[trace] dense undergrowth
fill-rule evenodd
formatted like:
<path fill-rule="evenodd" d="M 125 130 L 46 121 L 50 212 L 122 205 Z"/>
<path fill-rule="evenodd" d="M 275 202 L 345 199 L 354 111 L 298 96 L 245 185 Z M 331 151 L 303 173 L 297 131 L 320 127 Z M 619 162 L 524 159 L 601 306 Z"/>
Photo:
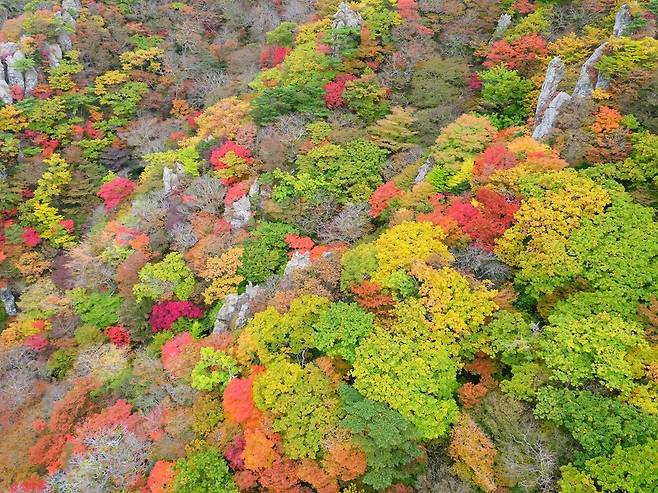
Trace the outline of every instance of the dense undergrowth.
<path fill-rule="evenodd" d="M 15 493 L 170 492 L 467 492 L 653 493 L 658 491 L 658 147 L 656 0 L 621 3 L 608 0 L 365 0 L 343 3 L 336 0 L 85 0 L 0 2 L 0 208 L 3 226 L 0 248 L 0 490 Z"/>

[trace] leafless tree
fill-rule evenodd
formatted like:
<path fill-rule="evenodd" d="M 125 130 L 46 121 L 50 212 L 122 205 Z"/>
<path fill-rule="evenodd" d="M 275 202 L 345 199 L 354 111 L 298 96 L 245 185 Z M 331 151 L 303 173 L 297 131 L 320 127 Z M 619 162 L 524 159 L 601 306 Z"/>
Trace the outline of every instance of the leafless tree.
<path fill-rule="evenodd" d="M 60 493 L 103 493 L 109 491 L 120 491 L 127 490 L 134 481 L 146 473 L 149 464 L 148 457 L 148 442 L 128 430 L 123 425 L 112 429 L 103 430 L 85 439 L 86 451 L 81 454 L 74 454 L 69 460 L 62 474 L 50 478 L 51 485 Z"/>
<path fill-rule="evenodd" d="M 368 214 L 368 206 L 364 203 L 348 204 L 334 217 L 328 222 L 317 228 L 317 236 L 324 242 L 342 241 L 351 245 L 373 229 Z"/>
<path fill-rule="evenodd" d="M 192 211 L 201 211 L 213 214 L 221 214 L 224 208 L 223 201 L 226 190 L 225 186 L 216 178 L 210 174 L 207 174 L 202 176 L 195 178 L 184 191 L 183 195 L 194 197 L 194 200 L 186 206 Z"/>
<path fill-rule="evenodd" d="M 537 491 L 543 493 L 553 493 L 557 491 L 557 482 L 560 464 L 566 462 L 574 446 L 567 435 L 554 428 L 550 430 L 543 429 L 528 407 L 510 396 L 494 390 L 485 397 L 475 414 L 477 419 L 485 428 L 488 434 L 494 441 L 499 453 L 500 468 L 508 481 L 519 486 L 525 491 Z"/>
<path fill-rule="evenodd" d="M 185 252 L 197 243 L 198 239 L 194 233 L 191 223 L 188 221 L 182 221 L 184 222 L 179 222 L 173 227 L 169 233 L 171 238 L 171 249 L 180 252 Z"/>
<path fill-rule="evenodd" d="M 446 452 L 443 448 L 431 449 L 428 453 L 428 458 L 427 467 L 424 473 L 418 477 L 415 487 L 415 491 L 422 493 L 476 493 L 477 489 L 469 483 L 456 476 L 452 470 L 452 464 Z"/>
<path fill-rule="evenodd" d="M 495 254 L 474 246 L 470 246 L 455 251 L 455 265 L 457 268 L 473 274 L 476 278 L 481 280 L 488 279 L 497 283 L 504 282 L 510 280 L 512 273 L 511 268 L 499 260 Z"/>
<path fill-rule="evenodd" d="M 169 206 L 167 198 L 162 190 L 158 190 L 141 195 L 135 199 L 128 214 L 128 225 L 148 233 L 162 230 Z"/>
<path fill-rule="evenodd" d="M 170 135 L 174 132 L 182 129 L 181 123 L 176 120 L 161 120 L 157 118 L 149 117 L 145 117 L 137 120 L 130 124 L 126 130 L 119 133 L 120 137 L 125 140 L 128 145 L 135 149 L 135 153 L 140 156 L 151 153 L 163 151 Z"/>

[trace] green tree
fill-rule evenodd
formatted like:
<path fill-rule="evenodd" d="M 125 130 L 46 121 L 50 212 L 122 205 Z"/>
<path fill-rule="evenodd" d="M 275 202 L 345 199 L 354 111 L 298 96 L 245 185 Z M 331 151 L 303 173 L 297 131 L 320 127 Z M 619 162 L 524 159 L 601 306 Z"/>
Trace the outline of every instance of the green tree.
<path fill-rule="evenodd" d="M 613 398 L 608 398 L 586 391 L 576 391 L 548 386 L 538 390 L 536 394 L 537 403 L 534 412 L 538 418 L 552 422 L 567 429 L 584 450 L 577 456 L 578 462 L 598 456 L 604 456 L 612 454 L 617 446 L 628 447 L 643 444 L 658 438 L 658 418 L 643 414 L 636 408 Z"/>
<path fill-rule="evenodd" d="M 595 493 L 599 492 L 610 493 L 622 492 L 629 493 L 650 493 L 658 490 L 658 441 L 654 440 L 645 444 L 626 448 L 617 446 L 611 455 L 594 458 L 587 461 L 581 471 L 570 465 L 562 467 L 562 478 L 559 483 L 561 493 Z"/>
<path fill-rule="evenodd" d="M 462 97 L 464 86 L 469 73 L 469 66 L 462 58 L 447 58 L 435 57 L 428 60 L 419 62 L 414 69 L 411 81 L 411 88 L 408 96 L 411 104 L 418 108 L 428 108 L 443 105 L 450 105 Z"/>
<path fill-rule="evenodd" d="M 238 375 L 239 371 L 237 364 L 234 358 L 222 351 L 218 351 L 210 347 L 203 347 L 200 351 L 200 358 L 194 367 L 191 374 L 191 386 L 198 390 L 210 391 L 217 388 L 222 392 L 230 379 Z"/>
<path fill-rule="evenodd" d="M 349 108 L 355 112 L 358 117 L 368 124 L 373 122 L 387 114 L 389 110 L 389 105 L 384 100 L 386 92 L 375 82 L 371 76 L 367 76 L 360 79 L 348 81 L 343 94 L 343 98 Z"/>
<path fill-rule="evenodd" d="M 176 475 L 173 487 L 173 493 L 238 493 L 238 489 L 231 478 L 228 467 L 219 450 L 209 446 L 206 446 L 184 458 L 178 460 L 175 466 Z"/>
<path fill-rule="evenodd" d="M 316 346 L 314 325 L 329 304 L 329 300 L 323 297 L 310 295 L 306 295 L 295 299 L 290 305 L 288 312 L 282 314 L 272 307 L 266 309 L 256 314 L 240 336 L 240 347 L 244 356 L 266 364 L 280 355 L 284 355 L 295 358 L 311 357 L 310 353 L 306 356 L 306 352 Z"/>
<path fill-rule="evenodd" d="M 324 99 L 324 91 L 320 85 L 309 84 L 303 87 L 291 85 L 280 86 L 272 88 L 267 88 L 258 95 L 251 103 L 251 116 L 258 125 L 267 125 L 283 115 L 294 112 L 307 113 L 314 116 L 319 117 L 325 116 L 329 113 L 326 107 Z"/>
<path fill-rule="evenodd" d="M 88 292 L 81 288 L 77 288 L 68 292 L 69 296 L 73 302 L 75 311 L 80 317 L 84 324 L 103 329 L 118 323 L 119 317 L 119 312 L 122 302 L 122 298 L 110 292 Z"/>
<path fill-rule="evenodd" d="M 626 321 L 616 316 L 604 312 L 584 319 L 561 320 L 558 324 L 548 326 L 543 330 L 542 337 L 541 354 L 546 364 L 552 371 L 552 378 L 560 382 L 576 385 L 581 385 L 590 380 L 600 380 L 607 388 L 622 390 L 632 387 L 634 377 L 638 376 L 627 358 L 629 352 L 646 345 L 641 326 L 634 322 Z"/>
<path fill-rule="evenodd" d="M 377 257 L 375 245 L 371 243 L 357 245 L 343 254 L 341 258 L 342 271 L 341 272 L 341 289 L 348 290 L 353 284 L 357 284 L 368 278 L 377 268 Z"/>
<path fill-rule="evenodd" d="M 194 289 L 195 283 L 194 275 L 185 262 L 180 252 L 170 252 L 162 261 L 155 263 L 147 263 L 139 272 L 139 283 L 135 284 L 133 288 L 133 293 L 138 302 L 146 298 L 156 301 L 164 297 L 168 297 L 173 294 L 178 300 L 186 300 L 190 298 Z"/>
<path fill-rule="evenodd" d="M 287 261 L 287 253 L 288 247 L 285 241 L 285 235 L 297 232 L 295 228 L 285 223 L 264 222 L 259 225 L 251 232 L 250 236 L 243 244 L 242 265 L 237 273 L 244 277 L 246 281 L 250 281 L 254 283 L 261 283 L 271 276 L 278 273 Z"/>
<path fill-rule="evenodd" d="M 270 364 L 265 372 L 258 375 L 254 380 L 253 389 L 254 402 L 260 410 L 269 412 L 272 416 L 272 429 L 281 434 L 283 450 L 290 459 L 315 458 L 320 454 L 325 438 L 336 429 L 340 416 L 340 409 L 336 393 L 329 381 L 318 367 L 310 364 L 303 367 L 280 358 Z"/>
<path fill-rule="evenodd" d="M 362 478 L 363 482 L 378 490 L 386 488 L 393 484 L 410 480 L 417 469 L 414 464 L 422 455 L 422 450 L 418 445 L 421 438 L 416 428 L 400 414 L 383 404 L 366 399 L 353 388 L 344 384 L 339 387 L 340 402 L 345 415 L 340 424 L 353 433 L 353 441 L 367 454 L 368 470 Z"/>
<path fill-rule="evenodd" d="M 313 326 L 315 333 L 315 347 L 330 356 L 344 358 L 348 363 L 353 363 L 356 357 L 356 349 L 360 342 L 371 333 L 374 328 L 374 315 L 366 312 L 354 303 L 337 302 L 330 305 L 321 313 Z"/>
<path fill-rule="evenodd" d="M 523 78 L 514 70 L 509 70 L 501 64 L 480 74 L 482 82 L 482 95 L 485 109 L 492 115 L 492 119 L 498 128 L 503 128 L 515 125 L 523 125 L 529 113 L 525 98 L 532 88 L 532 82 Z"/>
<path fill-rule="evenodd" d="M 380 147 L 388 149 L 393 152 L 412 147 L 415 142 L 415 132 L 410 129 L 416 120 L 412 117 L 413 109 L 409 108 L 403 108 L 399 106 L 394 106 L 388 115 L 378 121 L 368 129 L 371 136 L 371 140 Z"/>
<path fill-rule="evenodd" d="M 651 296 L 658 292 L 658 226 L 654 219 L 655 210 L 632 202 L 627 194 L 614 194 L 611 206 L 604 213 L 585 220 L 580 227 L 572 233 L 567 243 L 567 253 L 576 259 L 576 276 L 581 276 L 588 281 L 591 290 L 610 292 L 610 298 L 617 298 L 627 304 L 626 315 L 634 315 L 639 302 L 648 302 Z"/>
<path fill-rule="evenodd" d="M 457 387 L 456 375 L 458 366 L 451 358 L 449 348 L 446 344 L 431 339 L 421 323 L 412 328 L 404 319 L 399 327 L 394 328 L 391 333 L 379 327 L 367 337 L 356 350 L 356 357 L 352 372 L 355 379 L 354 387 L 366 397 L 373 400 L 386 403 L 416 426 L 424 439 L 432 439 L 444 436 L 448 433 L 450 425 L 458 418 L 458 410 L 453 394 Z M 403 330 L 416 333 L 416 338 L 410 338 Z"/>
<path fill-rule="evenodd" d="M 319 190 L 333 194 L 340 203 L 365 201 L 382 181 L 380 170 L 386 159 L 388 152 L 372 143 L 362 139 L 356 139 L 342 146 L 330 143 L 322 144 L 299 156 L 296 161 L 297 171 L 295 175 L 277 170 L 274 174 L 276 181 L 273 195 L 275 199 L 280 200 L 292 197 L 301 197 L 310 200 Z"/>

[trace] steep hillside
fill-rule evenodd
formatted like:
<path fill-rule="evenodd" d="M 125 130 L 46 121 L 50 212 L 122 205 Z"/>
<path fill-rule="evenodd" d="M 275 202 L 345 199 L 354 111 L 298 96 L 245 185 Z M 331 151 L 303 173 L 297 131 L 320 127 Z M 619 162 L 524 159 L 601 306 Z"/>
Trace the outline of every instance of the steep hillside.
<path fill-rule="evenodd" d="M 183 0 L 0 0 L 0 213 L 0 490 L 12 493 L 225 493 L 229 492 L 320 493 L 478 493 L 654 493 L 658 491 L 658 81 L 657 1 L 403 0 Z"/>

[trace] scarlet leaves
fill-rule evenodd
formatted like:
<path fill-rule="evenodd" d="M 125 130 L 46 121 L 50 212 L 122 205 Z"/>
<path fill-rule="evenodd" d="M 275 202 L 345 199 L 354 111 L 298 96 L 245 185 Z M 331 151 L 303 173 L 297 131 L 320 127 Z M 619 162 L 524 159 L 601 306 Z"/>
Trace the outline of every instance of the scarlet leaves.
<path fill-rule="evenodd" d="M 388 207 L 390 200 L 402 194 L 402 191 L 397 188 L 394 182 L 390 181 L 378 187 L 369 198 L 368 203 L 370 207 L 369 214 L 372 217 L 376 218 Z"/>
<path fill-rule="evenodd" d="M 253 375 L 248 378 L 232 378 L 227 385 L 223 395 L 223 402 L 224 412 L 228 420 L 245 425 L 256 422 L 260 419 L 260 413 L 254 404 L 252 387 L 253 383 Z"/>
<path fill-rule="evenodd" d="M 128 331 L 121 325 L 117 325 L 106 328 L 106 334 L 111 341 L 117 346 L 126 346 L 130 344 L 130 335 Z"/>
<path fill-rule="evenodd" d="M 502 169 L 507 169 L 513 167 L 517 164 L 517 158 L 502 144 L 492 144 L 483 151 L 475 160 L 473 171 L 473 180 L 480 183 L 485 183 L 494 171 Z"/>
<path fill-rule="evenodd" d="M 469 204 L 462 203 L 449 207 L 447 213 L 457 221 L 465 232 L 475 241 L 477 245 L 489 251 L 493 249 L 495 240 L 503 234 L 511 225 L 515 214 L 519 207 L 518 201 L 510 199 L 488 188 L 480 188 L 477 192 L 475 197 L 480 206 L 476 208 Z"/>
<path fill-rule="evenodd" d="M 232 153 L 236 156 L 244 159 L 247 163 L 251 163 L 251 153 L 249 149 L 230 140 L 227 140 L 223 145 L 213 150 L 210 157 L 210 162 L 215 169 L 219 169 L 226 168 L 228 164 L 224 158 L 226 157 L 228 153 Z"/>
<path fill-rule="evenodd" d="M 166 301 L 154 305 L 149 320 L 153 332 L 158 332 L 171 329 L 172 325 L 181 317 L 194 318 L 201 318 L 203 315 L 203 310 L 190 302 L 184 301 Z"/>
<path fill-rule="evenodd" d="M 151 493 L 166 493 L 170 488 L 173 483 L 175 477 L 174 464 L 173 462 L 165 461 L 161 461 L 157 461 L 150 473 L 147 481 L 147 485 Z"/>
<path fill-rule="evenodd" d="M 114 209 L 119 205 L 121 201 L 130 196 L 134 191 L 136 187 L 135 183 L 128 179 L 123 177 L 116 177 L 113 180 L 103 184 L 99 189 L 97 195 L 104 200 L 104 206 L 106 210 Z"/>
<path fill-rule="evenodd" d="M 486 59 L 483 63 L 483 67 L 490 68 L 503 63 L 510 70 L 520 70 L 527 69 L 528 65 L 540 58 L 547 56 L 547 47 L 544 38 L 536 34 L 530 34 L 514 40 L 511 44 L 505 40 L 500 40 L 493 43 L 486 53 Z"/>
<path fill-rule="evenodd" d="M 248 188 L 244 181 L 236 184 L 229 187 L 224 198 L 224 203 L 225 207 L 228 207 L 238 200 L 245 196 L 247 194 Z"/>
<path fill-rule="evenodd" d="M 345 105 L 345 101 L 343 99 L 343 94 L 345 90 L 347 82 L 357 79 L 354 75 L 348 74 L 340 74 L 332 81 L 324 85 L 325 95 L 325 101 L 328 108 L 332 109 L 340 107 Z"/>
<path fill-rule="evenodd" d="M 76 425 L 92 407 L 89 393 L 96 388 L 96 384 L 90 380 L 82 380 L 61 399 L 55 403 L 51 416 L 47 424 L 46 432 L 35 444 L 30 450 L 30 459 L 34 464 L 46 466 L 50 472 L 57 471 L 62 465 L 62 453 L 67 442 L 72 436 Z"/>
<path fill-rule="evenodd" d="M 284 239 L 287 244 L 291 249 L 296 250 L 302 252 L 306 252 L 312 250 L 315 245 L 314 241 L 310 237 L 306 236 L 300 236 L 293 234 L 287 234 Z"/>
<path fill-rule="evenodd" d="M 438 196 L 433 202 L 435 209 L 434 213 L 419 216 L 419 220 L 426 220 L 438 225 L 454 236 L 454 228 L 458 227 L 480 247 L 488 251 L 492 251 L 496 240 L 511 226 L 514 220 L 514 215 L 519 208 L 518 200 L 504 196 L 491 189 L 483 187 L 477 190 L 474 199 L 469 200 L 468 197 L 450 197 Z"/>
<path fill-rule="evenodd" d="M 261 67 L 265 68 L 270 67 L 274 67 L 282 63 L 287 55 L 291 49 L 283 46 L 267 46 L 261 51 L 260 56 L 260 61 Z"/>
<path fill-rule="evenodd" d="M 362 283 L 353 285 L 351 289 L 355 296 L 358 304 L 367 310 L 371 311 L 374 313 L 382 315 L 386 314 L 394 304 L 393 299 L 390 295 L 384 293 L 383 288 L 379 283 L 368 281 L 363 281 Z"/>

